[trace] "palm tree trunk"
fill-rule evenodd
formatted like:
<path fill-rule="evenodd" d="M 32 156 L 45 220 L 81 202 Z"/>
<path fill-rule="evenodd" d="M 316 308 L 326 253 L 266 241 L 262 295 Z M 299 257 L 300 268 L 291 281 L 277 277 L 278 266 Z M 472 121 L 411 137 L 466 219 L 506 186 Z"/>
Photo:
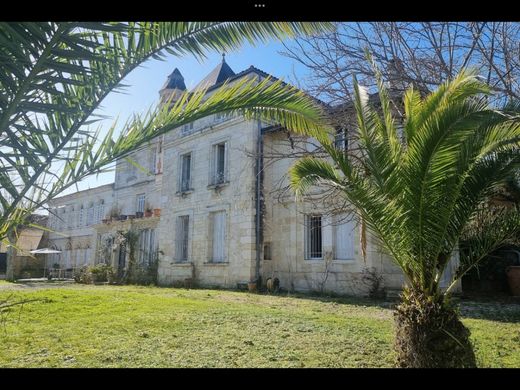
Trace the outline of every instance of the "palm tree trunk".
<path fill-rule="evenodd" d="M 462 323 L 455 308 L 446 302 L 442 295 L 438 297 L 430 296 L 421 291 L 406 288 L 402 295 L 402 300 L 395 313 L 396 331 L 395 347 L 397 354 L 397 366 L 404 368 L 457 368 L 476 367 L 475 355 L 469 338 L 470 332 Z"/>

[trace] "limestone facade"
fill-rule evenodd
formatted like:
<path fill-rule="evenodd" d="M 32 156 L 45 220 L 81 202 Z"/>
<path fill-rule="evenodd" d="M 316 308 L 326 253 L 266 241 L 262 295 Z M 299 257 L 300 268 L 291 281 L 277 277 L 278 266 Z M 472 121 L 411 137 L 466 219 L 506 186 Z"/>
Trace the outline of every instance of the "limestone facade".
<path fill-rule="evenodd" d="M 50 234 L 51 245 L 65 252 L 50 260 L 64 262 L 68 267 L 105 262 L 117 267 L 125 267 L 124 250 L 117 244 L 116 233 L 134 229 L 143 237 L 139 245 L 149 251 L 155 249 L 159 259 L 158 280 L 161 285 L 189 284 L 234 288 L 259 278 L 264 284 L 267 278 L 279 278 L 282 289 L 299 291 L 329 291 L 341 294 L 365 295 L 371 287 L 364 270 L 374 267 L 377 276 L 382 276 L 385 288 L 401 288 L 403 281 L 402 274 L 383 253 L 371 237 L 367 235 L 366 256 L 362 255 L 359 227 L 347 217 L 331 213 L 326 206 L 307 201 L 297 201 L 292 192 L 282 190 L 288 186 L 287 173 L 295 158 L 276 158 L 267 152 L 274 150 L 286 155 L 292 154 L 284 131 L 266 131 L 271 125 L 239 116 L 213 115 L 168 132 L 116 164 L 115 183 L 57 198 L 51 201 L 52 213 L 49 226 L 57 232 Z M 172 95 L 179 95 L 185 83 L 176 69 L 160 92 L 162 101 Z M 227 66 L 226 77 L 231 82 L 242 77 L 268 77 L 266 73 L 252 67 L 235 76 Z M 212 94 L 220 85 L 217 67 L 203 83 Z M 152 217 L 142 216 L 143 204 L 150 209 L 161 209 Z M 107 222 L 111 214 L 127 216 L 125 220 Z M 257 208 L 261 212 L 257 221 Z"/>

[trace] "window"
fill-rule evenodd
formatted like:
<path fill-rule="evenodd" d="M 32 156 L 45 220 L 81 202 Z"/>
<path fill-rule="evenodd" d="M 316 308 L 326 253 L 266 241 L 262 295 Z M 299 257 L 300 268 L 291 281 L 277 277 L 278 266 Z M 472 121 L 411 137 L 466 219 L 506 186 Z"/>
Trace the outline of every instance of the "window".
<path fill-rule="evenodd" d="M 226 211 L 220 211 L 211 213 L 211 238 L 212 236 L 211 245 L 211 262 L 225 262 L 226 258 L 225 248 L 226 240 Z"/>
<path fill-rule="evenodd" d="M 189 153 L 181 156 L 181 163 L 180 186 L 180 191 L 182 192 L 189 191 L 191 186 L 191 153 Z"/>
<path fill-rule="evenodd" d="M 79 218 L 78 227 L 80 227 L 84 226 L 84 221 L 85 217 L 84 212 L 84 207 L 82 204 L 80 207 L 79 214 Z"/>
<path fill-rule="evenodd" d="M 224 183 L 227 179 L 227 165 L 226 161 L 227 159 L 226 142 L 222 142 L 213 146 L 213 155 L 212 162 L 213 166 L 211 171 L 212 173 L 211 184 L 215 185 Z"/>
<path fill-rule="evenodd" d="M 334 258 L 338 260 L 347 260 L 355 258 L 354 249 L 355 229 L 356 225 L 347 214 L 338 214 L 334 216 L 333 230 L 334 232 L 333 238 L 334 254 Z"/>
<path fill-rule="evenodd" d="M 323 255 L 322 250 L 322 215 L 305 215 L 305 259 L 322 259 Z"/>
<path fill-rule="evenodd" d="M 188 261 L 188 255 L 189 233 L 189 215 L 177 216 L 176 231 L 176 261 L 180 262 L 184 262 Z"/>
<path fill-rule="evenodd" d="M 96 207 L 95 223 L 100 223 L 101 221 L 104 217 L 104 200 L 100 200 Z"/>
<path fill-rule="evenodd" d="M 136 212 L 139 212 L 144 213 L 145 205 L 145 198 L 146 200 L 145 194 L 138 194 L 136 197 Z"/>
<path fill-rule="evenodd" d="M 138 246 L 139 250 L 138 255 L 138 260 L 139 264 L 150 264 L 154 259 L 154 255 L 156 251 L 155 234 L 155 229 L 144 229 L 139 231 Z"/>
<path fill-rule="evenodd" d="M 348 147 L 347 129 L 343 127 L 344 128 L 341 128 L 336 131 L 335 140 L 335 148 L 341 150 L 346 151 Z"/>
<path fill-rule="evenodd" d="M 93 224 L 94 218 L 94 205 L 95 204 L 91 203 L 87 211 L 87 226 L 89 226 Z"/>
<path fill-rule="evenodd" d="M 191 122 L 184 125 L 183 125 L 182 129 L 182 133 L 184 134 L 188 134 L 192 132 L 194 128 L 194 122 Z"/>
<path fill-rule="evenodd" d="M 220 122 L 225 121 L 229 119 L 233 116 L 231 112 L 220 112 L 216 114 L 215 115 L 215 120 L 216 122 Z"/>
<path fill-rule="evenodd" d="M 69 229 L 74 228 L 74 206 L 72 206 L 69 208 L 69 212 L 67 218 L 67 225 Z"/>

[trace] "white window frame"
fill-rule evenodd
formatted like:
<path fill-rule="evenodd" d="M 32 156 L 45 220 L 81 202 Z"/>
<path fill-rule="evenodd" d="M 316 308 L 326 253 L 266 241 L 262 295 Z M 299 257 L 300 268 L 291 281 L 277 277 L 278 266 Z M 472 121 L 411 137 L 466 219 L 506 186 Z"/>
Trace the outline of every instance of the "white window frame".
<path fill-rule="evenodd" d="M 87 217 L 86 226 L 89 226 L 93 224 L 94 220 L 94 205 L 93 202 L 87 210 Z"/>
<path fill-rule="evenodd" d="M 179 160 L 179 179 L 178 186 L 179 192 L 187 192 L 193 189 L 191 185 L 192 181 L 193 152 L 189 152 L 188 153 L 184 153 L 180 155 Z M 188 170 L 189 176 L 186 182 L 184 177 L 185 167 L 185 159 L 189 157 L 189 161 Z"/>
<path fill-rule="evenodd" d="M 146 193 L 136 194 L 136 212 L 140 212 L 144 213 L 145 209 L 146 197 Z"/>
<path fill-rule="evenodd" d="M 151 228 L 143 229 L 139 230 L 138 243 L 138 263 L 141 265 L 149 265 L 153 259 L 153 255 L 157 248 L 157 245 L 155 233 L 155 229 Z"/>
<path fill-rule="evenodd" d="M 224 184 L 228 182 L 229 161 L 229 141 L 222 141 L 212 145 L 210 166 L 210 185 L 215 185 Z M 219 146 L 224 145 L 224 153 L 223 160 L 224 164 L 223 171 L 219 173 L 218 168 L 220 159 L 219 158 Z"/>
<path fill-rule="evenodd" d="M 194 121 L 187 123 L 182 126 L 182 128 L 181 133 L 184 135 L 190 134 L 194 129 Z"/>
<path fill-rule="evenodd" d="M 78 223 L 78 227 L 83 227 L 85 223 L 85 210 L 84 205 L 80 205 L 79 214 Z"/>

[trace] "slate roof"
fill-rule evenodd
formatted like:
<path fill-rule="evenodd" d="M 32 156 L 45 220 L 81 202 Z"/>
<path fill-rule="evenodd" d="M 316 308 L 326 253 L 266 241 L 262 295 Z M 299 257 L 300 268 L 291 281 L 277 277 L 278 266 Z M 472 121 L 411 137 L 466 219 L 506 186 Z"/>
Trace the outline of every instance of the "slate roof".
<path fill-rule="evenodd" d="M 194 90 L 212 87 L 216 85 L 222 83 L 236 74 L 229 66 L 225 61 L 224 55 L 222 62 L 214 69 L 201 81 L 194 87 Z"/>
<path fill-rule="evenodd" d="M 185 81 L 184 83 L 184 78 L 181 73 L 176 67 L 173 72 L 169 75 L 166 82 L 162 88 L 163 89 L 173 89 L 186 90 Z"/>

